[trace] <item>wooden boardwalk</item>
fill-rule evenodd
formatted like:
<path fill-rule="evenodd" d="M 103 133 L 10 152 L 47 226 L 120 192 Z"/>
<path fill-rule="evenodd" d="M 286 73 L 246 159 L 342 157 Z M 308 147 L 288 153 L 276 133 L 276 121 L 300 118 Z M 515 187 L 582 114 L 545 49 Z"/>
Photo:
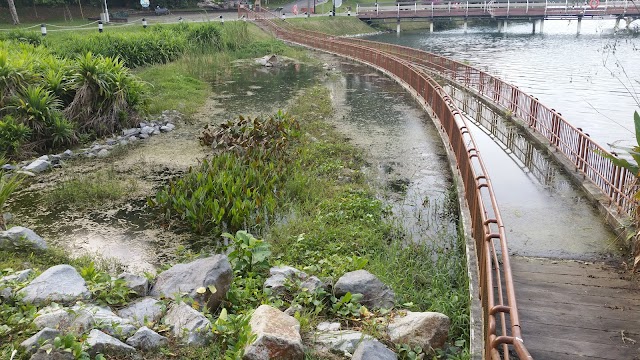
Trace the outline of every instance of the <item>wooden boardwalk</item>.
<path fill-rule="evenodd" d="M 587 359 L 640 360 L 640 287 L 638 281 L 630 278 L 629 274 L 615 269 L 602 263 L 598 263 L 519 257 L 512 257 L 511 262 L 525 345 L 536 360 L 556 359 L 560 360 Z"/>

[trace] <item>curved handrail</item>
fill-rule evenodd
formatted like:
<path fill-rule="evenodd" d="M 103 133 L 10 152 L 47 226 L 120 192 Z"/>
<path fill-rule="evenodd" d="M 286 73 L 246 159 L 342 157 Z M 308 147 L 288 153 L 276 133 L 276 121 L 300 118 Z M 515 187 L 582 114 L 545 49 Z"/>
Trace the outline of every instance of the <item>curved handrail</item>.
<path fill-rule="evenodd" d="M 347 42 L 362 44 L 392 53 L 403 58 L 423 64 L 442 76 L 474 90 L 517 118 L 521 119 L 534 131 L 542 135 L 575 166 L 576 171 L 579 171 L 595 185 L 609 198 L 609 204 L 616 206 L 618 212 L 631 216 L 635 215 L 636 203 L 629 188 L 635 186 L 635 177 L 633 173 L 616 165 L 609 159 L 603 157 L 600 153 L 612 154 L 591 139 L 582 129 L 573 126 L 557 111 L 546 106 L 537 99 L 521 90 L 516 86 L 479 69 L 446 57 L 407 47 L 359 39 L 345 38 Z"/>
<path fill-rule="evenodd" d="M 394 75 L 415 91 L 417 96 L 424 100 L 440 123 L 441 128 L 448 136 L 449 144 L 455 155 L 465 190 L 465 197 L 471 213 L 472 233 L 475 240 L 480 267 L 481 300 L 483 304 L 485 324 L 485 359 L 509 359 L 511 346 L 520 359 L 532 359 L 523 343 L 510 264 L 506 234 L 489 176 L 474 139 L 468 130 L 466 121 L 443 88 L 422 70 L 411 62 L 371 47 L 351 43 L 335 37 L 296 28 L 295 33 L 285 21 L 276 24 L 268 19 L 260 19 L 259 22 L 284 40 L 352 58 L 386 71 Z"/>

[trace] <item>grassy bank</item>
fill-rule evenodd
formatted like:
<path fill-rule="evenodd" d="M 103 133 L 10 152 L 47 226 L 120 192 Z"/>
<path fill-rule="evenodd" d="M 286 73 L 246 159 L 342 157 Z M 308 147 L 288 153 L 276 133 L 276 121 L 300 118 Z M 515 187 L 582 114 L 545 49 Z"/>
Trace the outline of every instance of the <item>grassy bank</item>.
<path fill-rule="evenodd" d="M 354 17 L 321 17 L 304 18 L 297 18 L 286 20 L 295 26 L 303 29 L 321 32 L 333 35 L 352 35 L 368 33 L 372 33 L 378 31 Z"/>

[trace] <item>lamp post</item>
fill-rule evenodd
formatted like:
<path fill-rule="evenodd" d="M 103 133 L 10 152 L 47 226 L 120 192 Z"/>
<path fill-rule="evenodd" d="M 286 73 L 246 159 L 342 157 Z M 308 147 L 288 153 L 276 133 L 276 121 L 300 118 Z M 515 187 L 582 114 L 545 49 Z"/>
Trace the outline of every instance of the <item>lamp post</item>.
<path fill-rule="evenodd" d="M 104 0 L 105 16 L 105 22 L 108 23 L 110 22 L 108 9 L 107 4 L 107 0 Z"/>

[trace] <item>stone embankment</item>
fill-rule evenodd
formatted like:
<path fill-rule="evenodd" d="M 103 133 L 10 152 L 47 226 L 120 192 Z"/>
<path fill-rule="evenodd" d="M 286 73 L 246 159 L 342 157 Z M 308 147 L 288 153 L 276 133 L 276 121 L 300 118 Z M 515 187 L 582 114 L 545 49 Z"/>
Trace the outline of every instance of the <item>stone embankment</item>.
<path fill-rule="evenodd" d="M 138 274 L 125 273 L 118 275 L 136 297 L 123 307 L 116 309 L 98 304 L 85 280 L 75 268 L 66 264 L 56 265 L 37 275 L 31 268 L 0 278 L 0 297 L 5 301 L 29 303 L 38 306 L 38 312 L 32 324 L 40 331 L 20 344 L 31 355 L 31 359 L 63 359 L 70 354 L 54 347 L 54 339 L 65 334 L 84 335 L 83 349 L 91 355 L 101 354 L 126 355 L 144 351 L 154 351 L 167 345 L 171 338 L 186 345 L 199 346 L 207 344 L 214 336 L 212 329 L 213 316 L 226 295 L 234 279 L 234 274 L 228 258 L 225 254 L 216 254 L 187 263 L 178 264 L 161 273 L 152 281 Z M 255 339 L 245 348 L 244 360 L 303 359 L 306 349 L 352 359 L 398 359 L 395 351 L 384 344 L 405 344 L 435 349 L 444 346 L 449 329 L 449 318 L 443 314 L 430 312 L 414 312 L 398 310 L 379 313 L 386 325 L 386 334 L 378 334 L 379 338 L 351 329 L 345 329 L 340 322 L 322 322 L 311 333 L 301 333 L 300 323 L 293 315 L 297 309 L 289 308 L 284 311 L 268 305 L 261 305 L 253 312 L 249 324 Z M 345 273 L 333 285 L 288 265 L 270 268 L 270 275 L 263 284 L 264 291 L 283 296 L 287 291 L 286 283 L 296 282 L 301 284 L 300 291 L 320 289 L 331 292 L 337 297 L 349 293 L 362 295 L 361 302 L 371 309 L 394 309 L 395 296 L 392 290 L 369 272 L 362 270 Z M 0 249 L 23 247 L 46 248 L 46 242 L 31 230 L 19 226 L 0 233 Z M 164 331 L 160 335 L 155 329 Z"/>
<path fill-rule="evenodd" d="M 119 146 L 124 146 L 144 140 L 156 135 L 173 131 L 176 127 L 175 123 L 182 119 L 182 114 L 175 110 L 166 110 L 156 119 L 139 123 L 138 127 L 126 129 L 122 130 L 122 134 L 108 138 L 103 141 L 94 143 L 91 147 L 83 148 L 73 151 L 69 149 L 61 153 L 55 154 L 46 154 L 34 159 L 22 162 L 18 164 L 6 164 L 1 167 L 1 170 L 13 172 L 31 177 L 34 177 L 38 174 L 54 168 L 60 168 L 64 166 L 64 162 L 74 158 L 104 158 L 110 155 L 113 150 Z"/>

